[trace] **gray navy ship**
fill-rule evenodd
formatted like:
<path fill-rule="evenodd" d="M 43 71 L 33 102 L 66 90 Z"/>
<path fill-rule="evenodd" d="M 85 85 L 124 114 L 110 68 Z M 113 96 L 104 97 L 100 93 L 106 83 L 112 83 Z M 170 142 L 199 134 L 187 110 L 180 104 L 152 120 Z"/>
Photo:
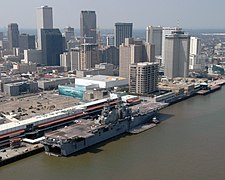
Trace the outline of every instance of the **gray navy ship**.
<path fill-rule="evenodd" d="M 100 115 L 96 119 L 92 120 L 82 119 L 78 119 L 75 124 L 52 132 L 45 134 L 45 140 L 42 141 L 46 153 L 50 155 L 63 156 L 67 156 L 91 146 L 114 137 L 124 133 L 132 131 L 135 128 L 148 122 L 151 122 L 151 120 L 155 115 L 157 111 L 162 105 L 158 103 L 143 102 L 139 104 L 129 107 L 120 101 L 119 101 L 116 106 L 112 108 L 108 105 L 105 105 Z"/>

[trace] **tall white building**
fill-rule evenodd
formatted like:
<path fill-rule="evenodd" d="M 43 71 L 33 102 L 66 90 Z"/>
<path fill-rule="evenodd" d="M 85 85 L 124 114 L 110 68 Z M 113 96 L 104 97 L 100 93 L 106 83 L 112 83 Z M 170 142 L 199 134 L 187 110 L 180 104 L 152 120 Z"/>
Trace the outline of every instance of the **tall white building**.
<path fill-rule="evenodd" d="M 169 78 L 182 77 L 186 77 L 188 76 L 189 68 L 189 64 L 190 44 L 190 36 L 186 34 L 183 33 L 185 32 L 178 30 L 180 31 L 174 31 L 172 34 L 168 35 L 165 36 L 165 47 L 164 51 L 165 59 L 165 69 L 164 74 Z"/>
<path fill-rule="evenodd" d="M 201 55 L 201 39 L 196 37 L 191 37 L 190 40 L 190 58 L 189 69 L 192 70 L 199 70 L 204 69 L 205 63 L 205 56 L 203 55 Z"/>
<path fill-rule="evenodd" d="M 162 52 L 162 27 L 158 26 L 159 27 L 148 26 L 146 29 L 146 42 L 150 43 L 155 45 L 155 55 L 157 56 L 161 56 Z"/>
<path fill-rule="evenodd" d="M 201 39 L 196 37 L 191 37 L 190 40 L 190 54 L 199 55 L 201 52 Z"/>
<path fill-rule="evenodd" d="M 163 27 L 162 34 L 162 63 L 164 66 L 165 56 L 165 51 L 164 53 L 165 49 L 164 51 L 165 47 L 165 39 L 166 35 L 168 35 L 172 33 L 173 31 L 180 30 L 181 32 L 182 28 L 178 27 Z"/>
<path fill-rule="evenodd" d="M 41 49 L 41 29 L 53 29 L 53 22 L 52 7 L 44 6 L 40 6 L 42 7 L 37 8 L 37 43 L 38 49 Z"/>

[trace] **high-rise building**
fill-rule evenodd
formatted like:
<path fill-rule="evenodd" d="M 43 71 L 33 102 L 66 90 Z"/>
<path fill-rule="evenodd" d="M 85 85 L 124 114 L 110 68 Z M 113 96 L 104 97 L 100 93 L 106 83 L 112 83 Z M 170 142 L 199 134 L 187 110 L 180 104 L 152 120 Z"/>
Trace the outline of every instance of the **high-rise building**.
<path fill-rule="evenodd" d="M 42 64 L 42 51 L 37 49 L 27 49 L 29 50 L 24 50 L 24 62 L 27 63 L 34 62 L 32 63 Z"/>
<path fill-rule="evenodd" d="M 19 37 L 19 44 L 20 52 L 24 52 L 22 51 L 30 49 L 35 49 L 35 36 L 33 35 L 31 35 L 23 33 L 24 34 L 20 34 Z"/>
<path fill-rule="evenodd" d="M 131 64 L 129 67 L 129 91 L 130 93 L 143 95 L 150 94 L 157 90 L 158 88 L 158 78 L 159 64 L 157 63 L 142 62 L 142 63 Z"/>
<path fill-rule="evenodd" d="M 42 6 L 38 8 L 37 9 L 37 41 L 38 49 L 41 49 L 42 48 L 41 45 L 42 44 L 41 39 L 41 29 L 53 29 L 53 22 L 52 7 L 46 6 Z"/>
<path fill-rule="evenodd" d="M 146 29 L 146 42 L 151 43 L 149 44 L 154 44 L 155 46 L 155 55 L 157 56 L 161 56 L 162 54 L 162 27 L 158 26 L 159 27 L 148 26 Z"/>
<path fill-rule="evenodd" d="M 186 77 L 188 76 L 189 68 L 189 62 L 190 42 L 190 36 L 186 34 L 183 33 L 185 32 L 178 30 L 180 31 L 175 31 L 171 33 L 173 34 L 167 35 L 166 34 L 165 41 L 165 70 L 164 74 L 169 78 L 182 77 Z"/>
<path fill-rule="evenodd" d="M 18 48 L 19 46 L 19 33 L 18 24 L 14 23 L 12 23 L 8 25 L 8 35 L 9 47 L 12 51 L 13 48 Z"/>
<path fill-rule="evenodd" d="M 80 49 L 78 48 L 72 48 L 70 51 L 71 65 L 71 70 L 80 70 L 81 69 L 80 64 Z"/>
<path fill-rule="evenodd" d="M 81 11 L 80 18 L 80 40 L 81 44 L 84 43 L 96 43 L 96 37 L 97 39 L 96 30 L 96 15 L 95 11 Z M 86 37 L 88 38 L 85 38 Z"/>
<path fill-rule="evenodd" d="M 65 52 L 62 54 L 60 54 L 60 66 L 62 66 L 66 68 L 67 68 L 67 72 L 69 70 L 71 70 L 71 61 L 70 52 Z"/>
<path fill-rule="evenodd" d="M 101 64 L 102 63 L 109 63 L 114 65 L 117 66 L 119 65 L 119 49 L 117 47 L 113 46 L 107 46 L 99 50 L 100 54 L 99 55 Z"/>
<path fill-rule="evenodd" d="M 112 36 L 107 36 L 106 39 L 106 46 L 114 46 L 114 36 L 110 35 Z"/>
<path fill-rule="evenodd" d="M 196 37 L 191 37 L 190 40 L 190 54 L 189 69 L 194 70 L 200 70 L 204 69 L 205 63 L 205 56 L 203 55 L 201 55 L 201 39 Z"/>
<path fill-rule="evenodd" d="M 4 41 L 3 40 L 4 35 L 3 32 L 0 32 L 0 41 Z"/>
<path fill-rule="evenodd" d="M 143 44 L 143 49 L 142 53 L 143 51 L 142 57 L 143 55 L 142 59 L 143 59 L 147 62 L 155 62 L 155 44 L 147 43 L 147 42 Z"/>
<path fill-rule="evenodd" d="M 85 70 L 90 69 L 96 66 L 95 65 L 95 64 L 99 64 L 99 55 L 98 46 L 97 44 L 87 43 L 83 43 L 85 44 L 81 44 L 80 55 L 80 70 Z"/>
<path fill-rule="evenodd" d="M 145 44 L 143 44 L 143 42 L 139 40 L 135 40 L 132 38 L 125 38 L 125 43 L 122 43 L 122 45 L 120 45 L 119 52 L 119 76 L 126 78 L 129 78 L 129 65 L 132 64 L 140 62 L 144 62 L 149 61 L 147 62 L 152 62 L 155 60 L 150 58 L 154 57 L 154 54 L 154 47 L 153 47 L 147 43 Z M 151 55 L 151 51 L 153 54 L 153 55 Z"/>
<path fill-rule="evenodd" d="M 64 29 L 64 35 L 66 42 L 71 41 L 69 40 L 75 39 L 75 37 L 74 28 L 73 28 L 69 26 L 65 28 Z"/>
<path fill-rule="evenodd" d="M 68 52 L 64 52 L 64 53 L 60 55 L 60 66 L 66 67 L 68 71 L 69 70 L 80 70 L 79 63 L 80 65 L 80 50 L 78 48 L 74 48 L 72 49 Z"/>
<path fill-rule="evenodd" d="M 190 40 L 190 54 L 199 55 L 201 52 L 201 39 L 196 37 L 191 37 Z"/>
<path fill-rule="evenodd" d="M 164 53 L 165 45 L 165 39 L 166 35 L 172 34 L 172 32 L 176 31 L 180 31 L 183 29 L 179 27 L 163 27 L 162 36 L 162 62 L 161 62 L 164 66 L 165 56 L 165 51 Z"/>
<path fill-rule="evenodd" d="M 63 50 L 63 44 L 62 35 L 59 29 L 41 29 L 41 37 L 42 57 L 43 61 L 42 64 L 49 66 L 56 66 L 60 65 L 60 54 L 62 54 Z"/>
<path fill-rule="evenodd" d="M 125 42 L 125 38 L 130 38 L 132 37 L 132 33 L 133 25 L 132 23 L 115 23 L 114 34 L 114 46 L 118 47 L 118 49 L 120 45 Z"/>

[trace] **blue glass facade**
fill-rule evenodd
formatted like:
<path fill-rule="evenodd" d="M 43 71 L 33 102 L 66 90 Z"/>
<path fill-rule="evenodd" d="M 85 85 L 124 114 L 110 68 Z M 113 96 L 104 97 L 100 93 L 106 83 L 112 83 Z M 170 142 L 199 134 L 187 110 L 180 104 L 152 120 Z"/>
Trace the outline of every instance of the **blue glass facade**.
<path fill-rule="evenodd" d="M 85 86 L 76 85 L 75 87 L 66 86 L 62 86 L 60 85 L 59 84 L 58 89 L 60 95 L 68 96 L 78 99 L 83 99 L 83 95 L 86 89 Z"/>

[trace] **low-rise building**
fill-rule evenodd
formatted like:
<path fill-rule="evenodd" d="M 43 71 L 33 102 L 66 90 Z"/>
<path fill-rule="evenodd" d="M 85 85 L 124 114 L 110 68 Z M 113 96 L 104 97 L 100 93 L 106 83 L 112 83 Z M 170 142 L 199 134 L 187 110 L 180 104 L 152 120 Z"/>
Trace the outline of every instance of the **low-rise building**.
<path fill-rule="evenodd" d="M 23 94 L 31 93 L 35 93 L 38 92 L 38 83 L 36 82 L 31 81 L 27 81 L 25 82 L 9 83 L 4 85 L 4 92 L 6 95 L 13 96 L 17 96 Z"/>
<path fill-rule="evenodd" d="M 113 76 L 97 75 L 95 76 L 89 76 L 82 78 L 76 78 L 75 84 L 83 86 L 96 84 L 100 87 L 98 88 L 104 88 L 108 89 L 121 86 L 128 86 L 128 79 L 120 77 Z"/>
<path fill-rule="evenodd" d="M 48 90 L 57 89 L 59 85 L 61 85 L 74 84 L 75 82 L 75 78 L 54 78 L 50 79 L 46 79 L 37 81 L 38 83 L 38 88 L 39 88 L 43 90 Z"/>
<path fill-rule="evenodd" d="M 36 72 L 37 65 L 35 63 L 31 63 L 32 62 L 28 63 L 21 63 L 23 64 L 18 63 L 14 63 L 13 66 L 13 70 L 17 71 L 17 73 L 21 73 L 19 74 L 30 72 Z"/>

